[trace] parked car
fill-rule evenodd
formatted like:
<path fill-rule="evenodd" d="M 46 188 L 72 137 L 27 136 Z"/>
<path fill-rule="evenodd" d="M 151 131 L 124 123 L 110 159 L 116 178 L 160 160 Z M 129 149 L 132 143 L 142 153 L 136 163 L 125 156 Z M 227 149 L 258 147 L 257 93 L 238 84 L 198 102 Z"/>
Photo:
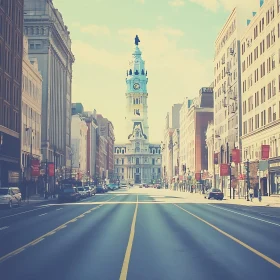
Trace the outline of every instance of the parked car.
<path fill-rule="evenodd" d="M 213 188 L 209 190 L 208 190 L 205 195 L 205 198 L 211 199 L 212 198 L 220 200 L 223 200 L 224 196 L 223 192 L 219 189 Z"/>
<path fill-rule="evenodd" d="M 77 189 L 81 196 L 81 198 L 85 198 L 88 197 L 88 194 L 84 187 L 78 187 Z"/>
<path fill-rule="evenodd" d="M 76 187 L 69 187 L 61 189 L 59 193 L 58 194 L 58 201 L 61 202 L 68 202 L 66 201 L 72 202 L 80 200 L 81 196 Z"/>
<path fill-rule="evenodd" d="M 84 189 L 87 193 L 88 197 L 95 195 L 96 191 L 95 193 L 95 188 L 90 186 L 85 186 Z"/>
<path fill-rule="evenodd" d="M 107 187 L 110 191 L 113 191 L 118 189 L 119 188 L 118 185 L 114 184 L 108 184 Z"/>
<path fill-rule="evenodd" d="M 19 188 L 17 187 L 10 187 L 6 188 L 0 188 L 0 205 L 3 205 L 8 207 L 11 208 L 14 206 L 12 205 L 16 205 L 20 206 L 22 199 L 21 193 Z"/>
<path fill-rule="evenodd" d="M 96 193 L 105 193 L 106 192 L 104 187 L 102 185 L 98 185 L 96 188 Z"/>

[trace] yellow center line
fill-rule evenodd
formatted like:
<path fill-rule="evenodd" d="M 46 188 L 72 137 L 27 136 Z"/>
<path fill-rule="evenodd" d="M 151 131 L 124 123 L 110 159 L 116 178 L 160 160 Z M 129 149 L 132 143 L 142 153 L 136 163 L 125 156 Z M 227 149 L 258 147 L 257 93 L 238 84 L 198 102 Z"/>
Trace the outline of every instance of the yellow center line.
<path fill-rule="evenodd" d="M 130 234 L 126 251 L 124 259 L 120 276 L 119 280 L 126 280 L 127 278 L 128 269 L 129 265 L 132 248 L 135 232 L 136 220 L 138 208 L 139 203 L 138 205 L 139 200 L 138 199 L 138 194 L 137 197 L 136 205 L 135 209 L 133 219 L 132 221 Z"/>
<path fill-rule="evenodd" d="M 88 210 L 82 214 L 61 225 L 54 229 L 39 237 L 30 242 L 23 246 L 1 257 L 0 258 L 0 262 L 2 262 L 15 255 L 23 251 L 27 248 L 31 246 L 35 245 L 41 241 L 46 237 L 50 236 L 50 235 L 54 234 L 54 232 L 58 231 L 66 227 L 67 227 L 67 225 L 76 221 L 79 216 L 83 215 L 87 212 L 90 210 Z M 99 206 L 98 206 L 91 208 L 90 211 L 92 211 L 99 208 Z M 107 201 L 109 201 L 114 198 L 111 198 Z M 101 201 L 100 204 L 102 203 Z"/>
<path fill-rule="evenodd" d="M 181 207 L 175 204 L 174 205 L 185 212 L 201 221 L 211 227 L 225 236 L 238 243 L 239 244 L 252 252 L 265 260 L 278 268 L 280 268 L 280 264 L 257 250 L 253 248 L 247 244 L 236 238 L 210 223 L 196 215 Z"/>

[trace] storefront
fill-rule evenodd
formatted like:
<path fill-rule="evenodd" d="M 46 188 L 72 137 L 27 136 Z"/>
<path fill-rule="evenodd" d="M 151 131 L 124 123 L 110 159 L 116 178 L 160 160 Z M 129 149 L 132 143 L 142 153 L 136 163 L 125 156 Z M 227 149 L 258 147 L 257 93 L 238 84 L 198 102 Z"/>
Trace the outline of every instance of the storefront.
<path fill-rule="evenodd" d="M 268 164 L 269 162 L 269 183 L 270 195 L 280 195 L 280 157 L 275 158 L 269 159 Z"/>
<path fill-rule="evenodd" d="M 18 186 L 20 181 L 20 139 L 12 136 L 3 132 L 0 132 L 0 187 Z"/>

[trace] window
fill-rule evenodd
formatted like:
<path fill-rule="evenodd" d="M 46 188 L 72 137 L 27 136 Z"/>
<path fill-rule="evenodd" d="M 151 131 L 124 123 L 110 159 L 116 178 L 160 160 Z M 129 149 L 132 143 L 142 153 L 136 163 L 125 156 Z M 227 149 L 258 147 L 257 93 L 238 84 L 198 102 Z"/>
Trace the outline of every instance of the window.
<path fill-rule="evenodd" d="M 275 56 L 275 55 L 274 53 L 271 57 L 271 69 L 274 70 L 276 65 Z"/>
<path fill-rule="evenodd" d="M 254 107 L 253 100 L 253 96 L 251 96 L 248 100 L 248 112 L 250 112 Z"/>
<path fill-rule="evenodd" d="M 271 81 L 267 86 L 268 99 L 270 99 L 272 96 L 271 83 Z"/>
<path fill-rule="evenodd" d="M 243 114 L 244 116 L 247 112 L 247 111 L 246 108 L 247 110 L 246 102 L 245 100 L 243 103 Z"/>
<path fill-rule="evenodd" d="M 255 115 L 255 129 L 258 129 L 259 127 L 259 114 Z"/>
<path fill-rule="evenodd" d="M 243 134 L 247 134 L 247 121 L 244 121 L 243 124 Z"/>
<path fill-rule="evenodd" d="M 272 91 L 272 96 L 275 96 L 276 94 L 276 80 L 275 79 L 271 81 L 273 82 L 271 84 L 272 90 L 271 88 Z"/>
<path fill-rule="evenodd" d="M 139 158 L 136 158 L 136 164 L 139 165 L 140 163 L 140 162 Z"/>
<path fill-rule="evenodd" d="M 261 126 L 262 126 L 266 125 L 266 111 L 265 110 L 261 112 Z"/>
<path fill-rule="evenodd" d="M 276 113 L 276 104 L 274 104 L 272 108 L 272 121 L 276 121 L 277 116 Z"/>
<path fill-rule="evenodd" d="M 265 92 L 265 88 L 264 86 L 261 90 L 261 103 L 264 103 L 266 99 L 265 96 L 266 95 Z"/>
<path fill-rule="evenodd" d="M 259 92 L 258 90 L 255 94 L 255 107 L 259 106 Z"/>
<path fill-rule="evenodd" d="M 269 124 L 272 120 L 272 110 L 270 106 L 268 109 L 268 122 Z"/>

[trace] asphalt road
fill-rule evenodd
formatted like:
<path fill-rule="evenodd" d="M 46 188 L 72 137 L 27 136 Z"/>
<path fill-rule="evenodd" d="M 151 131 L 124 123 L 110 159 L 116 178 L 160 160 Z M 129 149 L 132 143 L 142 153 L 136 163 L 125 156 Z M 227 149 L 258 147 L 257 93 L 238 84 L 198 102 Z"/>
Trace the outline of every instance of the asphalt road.
<path fill-rule="evenodd" d="M 32 205 L 9 210 L 0 210 L 0 278 L 4 280 L 18 279 L 25 280 L 47 280 L 51 279 L 72 280 L 102 279 L 107 280 L 127 279 L 132 280 L 154 279 L 165 280 L 187 280 L 262 279 L 280 279 L 280 208 L 258 207 L 249 207 L 223 204 L 193 203 L 190 198 L 183 201 L 160 190 L 141 190 L 133 189 L 128 191 L 119 191 L 89 198 L 78 203 L 62 204 L 51 203 L 40 205 Z"/>

